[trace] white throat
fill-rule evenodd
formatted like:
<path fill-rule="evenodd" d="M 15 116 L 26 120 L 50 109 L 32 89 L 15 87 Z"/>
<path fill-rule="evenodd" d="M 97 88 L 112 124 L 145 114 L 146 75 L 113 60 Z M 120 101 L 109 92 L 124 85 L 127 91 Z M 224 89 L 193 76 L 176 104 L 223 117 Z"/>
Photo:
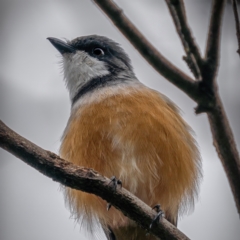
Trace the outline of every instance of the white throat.
<path fill-rule="evenodd" d="M 63 59 L 64 77 L 66 81 L 66 85 L 69 91 L 70 97 L 71 101 L 72 100 L 82 86 L 93 78 L 100 77 L 110 74 L 104 62 L 100 61 L 97 59 L 88 55 L 86 52 L 82 51 L 77 51 L 76 53 L 66 54 L 64 54 Z"/>

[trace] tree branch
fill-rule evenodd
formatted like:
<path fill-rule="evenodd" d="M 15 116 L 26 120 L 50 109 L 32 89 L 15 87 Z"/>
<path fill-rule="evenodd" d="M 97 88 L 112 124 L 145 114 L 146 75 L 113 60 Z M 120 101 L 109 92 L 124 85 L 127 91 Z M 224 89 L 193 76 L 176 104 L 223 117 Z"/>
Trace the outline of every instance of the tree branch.
<path fill-rule="evenodd" d="M 240 163 L 239 156 L 231 129 L 225 112 L 220 99 L 217 95 L 216 100 L 216 104 L 213 110 L 207 113 L 212 133 L 213 137 L 213 143 L 226 173 L 233 195 L 238 212 L 240 215 Z"/>
<path fill-rule="evenodd" d="M 240 213 L 240 162 L 239 155 L 229 123 L 218 93 L 216 81 L 216 75 L 219 63 L 221 31 L 221 23 L 225 4 L 225 0 L 213 0 L 212 9 L 212 14 L 210 22 L 207 44 L 205 59 L 206 63 L 204 64 L 203 73 L 203 79 L 200 86 L 205 95 L 209 94 L 209 104 L 211 107 L 207 113 L 213 137 L 214 142 L 213 142 L 219 157 L 222 163 L 228 179 L 234 198 L 239 215 Z M 201 105 L 198 106 L 201 108 Z"/>
<path fill-rule="evenodd" d="M 203 80 L 199 82 L 199 92 L 201 92 L 202 98 L 198 103 L 198 106 L 196 110 L 197 113 L 203 112 L 207 113 L 213 137 L 213 143 L 224 168 L 233 194 L 238 212 L 240 215 L 240 160 L 233 134 L 224 109 L 219 96 L 215 79 L 219 63 L 221 31 L 221 23 L 226 0 L 213 0 L 211 17 L 208 36 L 205 60 L 205 64 L 201 67 Z"/>
<path fill-rule="evenodd" d="M 203 63 L 201 55 L 198 47 L 193 37 L 189 26 L 187 20 L 184 3 L 183 0 L 165 0 L 169 9 L 171 15 L 175 24 L 176 29 L 181 40 L 185 51 L 187 55 L 188 56 L 183 58 L 187 63 L 190 69 L 193 73 L 195 77 L 197 80 L 201 80 L 201 73 L 200 69 L 202 68 L 202 63 Z"/>
<path fill-rule="evenodd" d="M 215 80 L 218 68 L 219 62 L 220 51 L 221 33 L 221 29 L 223 13 L 226 0 L 213 0 L 212 2 L 211 17 L 209 26 L 208 37 L 207 41 L 206 46 L 205 58 L 201 69 L 202 77 L 202 81 L 199 82 L 199 92 L 201 92 L 202 99 L 198 102 L 198 106 L 195 113 L 208 112 L 213 111 L 216 106 L 216 100 L 218 94 L 216 81 Z M 226 117 L 226 114 L 222 114 L 223 117 Z M 221 110 L 224 111 L 223 107 Z M 228 122 L 227 120 L 224 122 Z"/>
<path fill-rule="evenodd" d="M 232 0 L 233 10 L 235 19 L 236 27 L 236 34 L 238 42 L 238 48 L 237 52 L 239 55 L 240 57 L 240 26 L 238 13 L 236 0 Z"/>
<path fill-rule="evenodd" d="M 172 83 L 182 90 L 191 98 L 196 101 L 198 99 L 198 95 L 197 86 L 193 79 L 192 79 L 171 63 L 148 41 L 145 37 L 134 25 L 124 14 L 122 10 L 111 0 L 93 0 L 103 11 L 112 21 L 116 26 L 131 43 L 148 62 L 151 65 L 163 76 L 169 80 Z"/>
<path fill-rule="evenodd" d="M 209 27 L 208 36 L 205 54 L 205 59 L 206 63 L 204 65 L 203 77 L 203 81 L 207 81 L 209 83 L 208 84 L 212 85 L 216 75 L 219 63 L 220 49 L 221 32 L 222 18 L 225 4 L 226 0 L 213 0 L 212 7 L 211 18 Z"/>
<path fill-rule="evenodd" d="M 151 208 L 123 188 L 113 191 L 109 180 L 92 169 L 77 166 L 62 159 L 54 153 L 44 150 L 16 133 L 5 125 L 1 120 L 0 122 L 0 147 L 11 153 L 43 174 L 64 185 L 75 189 L 94 194 L 111 203 L 115 207 L 121 211 L 127 216 L 136 222 L 145 229 L 163 240 L 170 240 L 174 239 L 179 240 L 186 240 L 190 239 L 187 237 L 173 225 L 163 218 L 160 222 L 153 225 L 150 232 L 149 227 L 156 213 Z"/>

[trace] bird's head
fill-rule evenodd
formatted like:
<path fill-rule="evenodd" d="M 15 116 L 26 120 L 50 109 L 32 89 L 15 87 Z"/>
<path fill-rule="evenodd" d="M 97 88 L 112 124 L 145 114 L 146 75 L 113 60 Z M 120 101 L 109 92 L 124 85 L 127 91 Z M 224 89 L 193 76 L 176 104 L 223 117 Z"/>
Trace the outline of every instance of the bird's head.
<path fill-rule="evenodd" d="M 71 41 L 63 41 L 56 38 L 47 38 L 61 54 L 63 58 L 63 62 L 64 78 L 65 78 L 67 87 L 69 91 L 72 104 L 77 99 L 91 90 L 101 87 L 116 84 L 120 82 L 136 81 L 135 75 L 134 75 L 130 60 L 128 56 L 120 46 L 115 42 L 103 36 L 92 35 L 88 36 L 79 37 Z"/>

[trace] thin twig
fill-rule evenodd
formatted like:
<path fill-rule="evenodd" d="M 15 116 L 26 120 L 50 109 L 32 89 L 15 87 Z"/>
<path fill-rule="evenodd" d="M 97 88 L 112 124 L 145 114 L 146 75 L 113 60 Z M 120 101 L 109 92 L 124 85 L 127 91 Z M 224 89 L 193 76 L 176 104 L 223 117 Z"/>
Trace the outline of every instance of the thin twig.
<path fill-rule="evenodd" d="M 185 51 L 187 55 L 184 59 L 187 63 L 190 69 L 193 73 L 195 77 L 197 80 L 201 80 L 201 72 L 200 70 L 202 66 L 203 61 L 198 47 L 195 41 L 190 28 L 188 24 L 183 0 L 165 0 L 169 9 L 171 15 L 175 24 L 176 29 L 181 40 Z"/>
<path fill-rule="evenodd" d="M 221 31 L 222 19 L 224 8 L 226 0 L 213 0 L 212 7 L 211 18 L 209 27 L 208 36 L 205 54 L 205 61 L 206 61 L 204 70 L 203 71 L 203 81 L 208 81 L 208 84 L 212 84 L 215 78 L 217 71 L 219 63 L 220 49 Z"/>
<path fill-rule="evenodd" d="M 85 168 L 74 165 L 73 164 L 62 159 L 54 153 L 44 150 L 16 133 L 5 125 L 1 120 L 0 122 L 0 146 L 40 172 L 65 186 L 97 195 L 107 202 L 111 202 L 112 205 L 121 211 L 127 216 L 136 222 L 145 229 L 152 233 L 156 236 L 164 240 L 178 239 L 179 240 L 190 240 L 185 235 L 174 226 L 164 219 L 157 223 L 149 230 L 149 226 L 157 213 L 136 197 L 123 188 L 114 190 L 112 188 L 108 178 L 102 176 L 92 169 Z"/>
<path fill-rule="evenodd" d="M 116 26 L 132 44 L 139 52 L 155 69 L 157 71 L 166 78 L 172 83 L 181 89 L 191 98 L 196 101 L 198 100 L 197 84 L 187 75 L 167 60 L 145 37 L 134 25 L 124 14 L 122 10 L 112 1 L 106 0 L 93 0 L 103 11 L 112 21 Z"/>
<path fill-rule="evenodd" d="M 235 19 L 236 27 L 236 32 L 238 43 L 238 48 L 237 52 L 239 55 L 240 57 L 240 26 L 238 12 L 236 0 L 232 0 L 233 10 Z"/>

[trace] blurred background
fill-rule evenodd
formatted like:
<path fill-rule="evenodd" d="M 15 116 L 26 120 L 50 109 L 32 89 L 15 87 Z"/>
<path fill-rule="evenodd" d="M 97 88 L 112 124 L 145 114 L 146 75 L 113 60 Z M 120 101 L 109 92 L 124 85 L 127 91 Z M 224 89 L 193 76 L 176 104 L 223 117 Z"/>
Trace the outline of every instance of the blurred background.
<path fill-rule="evenodd" d="M 212 139 L 206 114 L 195 116 L 193 108 L 197 105 L 178 89 L 155 72 L 113 25 L 103 13 L 89 0 L 58 0 L 54 1 L 8 0 L 0 0 L 0 117 L 7 125 L 20 134 L 43 148 L 57 153 L 59 148 L 61 135 L 66 124 L 70 111 L 70 102 L 64 85 L 59 55 L 56 50 L 45 38 L 50 37 L 72 39 L 79 36 L 94 34 L 104 35 L 120 43 L 129 55 L 131 59 L 137 76 L 144 84 L 161 92 L 177 103 L 183 111 L 183 117 L 195 131 L 203 161 L 203 177 L 199 199 L 193 212 L 187 216 L 180 218 L 179 229 L 192 239 L 197 240 L 227 239 L 231 240 L 240 239 L 239 218 L 225 174 L 212 144 Z M 79 225 L 71 217 L 69 212 L 66 208 L 59 184 L 46 177 L 5 151 L 0 148 L 0 240 L 35 240 L 50 239 L 67 240 L 91 239 Z M 117 2 L 127 15 L 134 23 L 159 50 L 162 54 L 187 73 L 191 74 L 182 59 L 184 52 L 164 0 L 151 0 L 118 0 Z M 240 106 L 239 94 L 240 90 L 239 78 L 240 74 L 239 57 L 236 52 L 237 44 L 233 13 L 230 3 L 225 8 L 222 35 L 221 56 L 220 67 L 218 77 L 219 90 L 231 124 L 238 146 L 240 142 L 239 112 Z M 202 53 L 204 53 L 206 37 L 210 15 L 211 1 L 205 0 L 186 0 L 186 8 L 189 22 Z"/>

